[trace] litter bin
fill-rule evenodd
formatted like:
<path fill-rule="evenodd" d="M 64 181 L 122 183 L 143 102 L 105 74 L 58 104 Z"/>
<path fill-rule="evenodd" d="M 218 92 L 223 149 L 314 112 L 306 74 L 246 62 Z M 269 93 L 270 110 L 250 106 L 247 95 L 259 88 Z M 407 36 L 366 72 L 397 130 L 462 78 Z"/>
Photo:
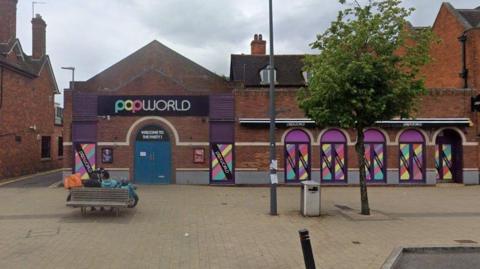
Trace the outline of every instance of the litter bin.
<path fill-rule="evenodd" d="M 320 183 L 313 181 L 302 181 L 301 184 L 301 197 L 300 208 L 303 216 L 320 216 Z"/>

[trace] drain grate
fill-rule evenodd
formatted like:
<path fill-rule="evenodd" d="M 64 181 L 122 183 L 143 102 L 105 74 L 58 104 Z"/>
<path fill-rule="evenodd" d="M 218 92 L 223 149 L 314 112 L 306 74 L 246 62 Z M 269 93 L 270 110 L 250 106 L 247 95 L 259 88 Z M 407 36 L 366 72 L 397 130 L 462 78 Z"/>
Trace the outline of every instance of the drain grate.
<path fill-rule="evenodd" d="M 362 242 L 356 241 L 352 241 L 353 244 L 360 245 L 361 243 Z"/>
<path fill-rule="evenodd" d="M 456 242 L 462 244 L 477 244 L 478 242 L 471 240 L 453 240 Z"/>
<path fill-rule="evenodd" d="M 336 207 L 342 210 L 346 210 L 349 211 L 353 210 L 353 209 L 347 206 L 343 205 L 339 205 L 335 204 L 335 208 Z"/>

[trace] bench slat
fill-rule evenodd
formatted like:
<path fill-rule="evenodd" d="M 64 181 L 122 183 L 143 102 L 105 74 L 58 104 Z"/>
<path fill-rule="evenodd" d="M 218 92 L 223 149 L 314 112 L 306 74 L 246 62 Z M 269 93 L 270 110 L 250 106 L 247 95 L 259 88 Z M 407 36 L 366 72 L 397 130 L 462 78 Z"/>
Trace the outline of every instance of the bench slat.
<path fill-rule="evenodd" d="M 128 189 L 114 188 L 111 189 L 107 188 L 74 188 L 70 190 L 71 197 L 70 201 L 67 202 L 67 206 L 75 207 L 100 206 L 125 207 L 127 206 L 129 199 Z"/>
<path fill-rule="evenodd" d="M 75 202 L 69 201 L 71 202 L 67 202 L 67 206 L 74 207 L 80 207 L 85 206 L 83 207 L 98 206 L 117 207 L 127 207 L 127 204 L 125 203 L 106 202 L 90 201 L 77 201 L 79 202 L 73 201 Z"/>

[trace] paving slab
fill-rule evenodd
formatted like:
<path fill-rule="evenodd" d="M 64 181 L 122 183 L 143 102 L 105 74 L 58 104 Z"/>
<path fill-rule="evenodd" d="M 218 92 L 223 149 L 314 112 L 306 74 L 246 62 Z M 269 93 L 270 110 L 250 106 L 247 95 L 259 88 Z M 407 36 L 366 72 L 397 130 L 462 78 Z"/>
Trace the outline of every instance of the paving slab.
<path fill-rule="evenodd" d="M 370 207 L 374 213 L 372 221 L 349 218 L 336 205 L 350 207 L 352 212 L 360 212 L 360 200 L 359 189 L 354 187 L 322 188 L 322 217 L 302 217 L 299 212 L 300 188 L 278 188 L 278 216 L 269 216 L 269 188 L 258 187 L 168 186 L 139 186 L 140 203 L 136 208 L 122 211 L 119 218 L 109 212 L 90 212 L 83 218 L 79 210 L 65 207 L 66 190 L 59 188 L 0 188 L 0 268 L 305 268 L 297 231 L 304 228 L 309 230 L 317 268 L 380 268 L 393 249 L 401 245 L 456 244 L 463 242 L 480 242 L 480 198 L 480 186 L 464 187 L 425 187 L 397 188 L 393 187 L 369 188 Z"/>

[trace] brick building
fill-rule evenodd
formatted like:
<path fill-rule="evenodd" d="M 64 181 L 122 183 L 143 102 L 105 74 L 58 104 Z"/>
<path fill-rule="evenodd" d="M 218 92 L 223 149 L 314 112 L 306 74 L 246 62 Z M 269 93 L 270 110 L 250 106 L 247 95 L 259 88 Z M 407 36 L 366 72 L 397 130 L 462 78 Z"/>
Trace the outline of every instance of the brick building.
<path fill-rule="evenodd" d="M 49 57 L 46 53 L 46 23 L 39 14 L 32 21 L 32 32 L 33 36 L 32 55 L 28 55 L 23 51 L 20 40 L 16 38 L 16 12 L 17 0 L 0 0 L 0 144 L 0 178 L 10 177 L 33 173 L 62 167 L 63 149 L 63 139 L 61 121 L 55 122 L 56 109 L 54 102 L 54 96 L 59 93 L 56 81 L 51 65 Z"/>
<path fill-rule="evenodd" d="M 266 44 L 261 35 L 255 35 L 251 45 L 251 54 L 231 55 L 230 80 L 226 80 L 206 70 L 157 42 L 153 42 L 89 80 L 75 83 L 75 90 L 66 91 L 65 98 L 66 127 L 65 136 L 72 139 L 65 142 L 66 150 L 65 166 L 67 174 L 73 171 L 85 173 L 80 159 L 72 154 L 77 150 L 83 150 L 94 165 L 106 167 L 116 176 L 128 178 L 140 183 L 259 184 L 268 182 L 269 137 L 268 132 L 268 82 Z M 433 62 L 423 70 L 429 92 L 418 101 L 419 109 L 414 119 L 396 119 L 380 122 L 373 128 L 366 131 L 368 169 L 367 177 L 370 184 L 434 184 L 438 182 L 461 182 L 467 184 L 479 184 L 479 158 L 477 113 L 471 112 L 471 98 L 477 96 L 480 71 L 477 57 L 480 53 L 480 9 L 460 10 L 445 2 L 441 7 L 433 27 L 442 42 L 432 48 Z M 302 72 L 303 55 L 275 55 L 277 121 L 276 142 L 280 182 L 295 183 L 305 179 L 320 180 L 327 184 L 357 184 L 359 174 L 354 146 L 356 137 L 354 131 L 335 128 L 320 129 L 297 107 L 296 98 L 299 89 L 308 85 L 308 75 Z"/>

